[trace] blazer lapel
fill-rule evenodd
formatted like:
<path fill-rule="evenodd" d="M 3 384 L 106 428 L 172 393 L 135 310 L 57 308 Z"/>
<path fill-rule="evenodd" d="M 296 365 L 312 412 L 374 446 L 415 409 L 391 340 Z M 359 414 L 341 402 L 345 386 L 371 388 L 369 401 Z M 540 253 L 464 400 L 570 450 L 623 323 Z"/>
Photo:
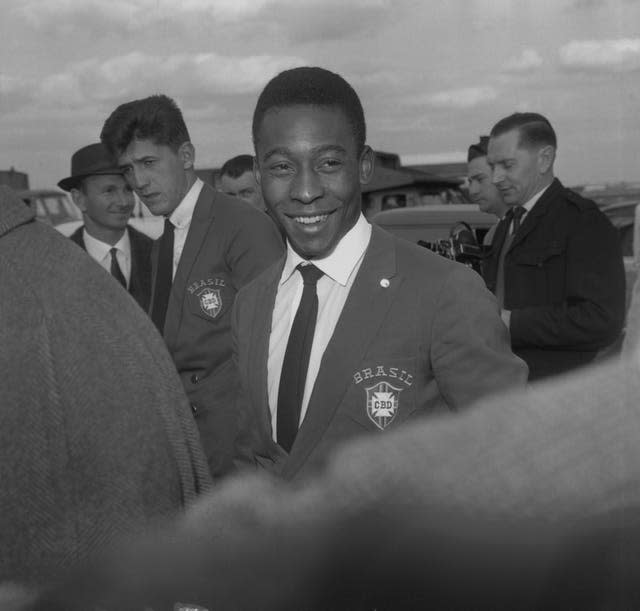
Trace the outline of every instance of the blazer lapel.
<path fill-rule="evenodd" d="M 215 216 L 214 199 L 215 193 L 212 188 L 204 184 L 196 204 L 187 235 L 185 243 L 173 281 L 165 320 L 164 335 L 167 345 L 172 346 L 176 337 L 185 301 L 184 296 L 193 266 L 198 259 L 198 255 L 206 239 Z M 155 268 L 157 268 L 157 252 Z"/>
<path fill-rule="evenodd" d="M 351 373 L 357 370 L 396 296 L 403 280 L 401 276 L 397 275 L 395 242 L 393 237 L 374 225 L 371 240 L 332 337 L 322 358 L 320 367 L 310 399 L 306 415 L 283 471 L 288 477 L 296 472 L 318 442 L 329 424 L 351 382 Z"/>

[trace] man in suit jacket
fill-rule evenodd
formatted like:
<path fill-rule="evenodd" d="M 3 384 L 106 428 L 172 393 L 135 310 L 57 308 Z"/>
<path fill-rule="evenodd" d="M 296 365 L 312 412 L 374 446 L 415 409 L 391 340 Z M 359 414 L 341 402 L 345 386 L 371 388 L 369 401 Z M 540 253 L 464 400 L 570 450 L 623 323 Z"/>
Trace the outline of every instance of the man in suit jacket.
<path fill-rule="evenodd" d="M 0 187 L 0 410 L 2 417 L 0 432 L 0 590 L 5 582 L 37 587 L 48 583 L 61 569 L 83 561 L 106 545 L 163 517 L 173 516 L 211 484 L 206 463 L 187 401 L 167 350 L 145 313 L 79 249 L 54 230 L 34 220 L 34 213 L 7 187 Z"/>
<path fill-rule="evenodd" d="M 232 449 L 237 426 L 234 402 L 237 392 L 237 379 L 232 360 L 230 313 L 237 291 L 280 256 L 284 245 L 275 226 L 268 216 L 246 204 L 218 192 L 197 178 L 194 167 L 195 152 L 180 110 L 173 100 L 162 94 L 120 105 L 105 122 L 101 137 L 123 171 L 126 179 L 153 214 L 165 216 L 165 232 L 153 246 L 151 317 L 163 335 L 180 375 L 198 425 L 212 474 L 223 475 L 231 468 Z"/>
<path fill-rule="evenodd" d="M 62 189 L 70 192 L 73 200 L 83 214 L 84 224 L 69 237 L 117 279 L 146 312 L 149 305 L 151 280 L 151 267 L 150 258 L 152 239 L 128 225 L 135 202 L 131 188 L 126 184 L 121 171 L 115 166 L 106 149 L 100 142 L 83 147 L 75 152 L 71 159 L 71 175 L 57 183 Z"/>
<path fill-rule="evenodd" d="M 492 177 L 510 210 L 497 228 L 492 249 L 483 269 L 487 285 L 497 296 L 505 323 L 509 326 L 513 350 L 529 364 L 531 380 L 568 371 L 591 361 L 599 350 L 614 342 L 622 330 L 625 308 L 625 278 L 619 239 L 612 225 L 594 203 L 565 188 L 553 174 L 557 136 L 547 119 L 536 113 L 516 113 L 498 122 L 492 129 L 488 149 L 488 160 L 492 170 Z"/>
<path fill-rule="evenodd" d="M 302 68 L 282 73 L 269 83 L 258 100 L 253 122 L 257 173 L 266 203 L 287 234 L 288 254 L 241 291 L 236 302 L 233 327 L 238 367 L 243 381 L 243 401 L 249 406 L 237 444 L 238 459 L 272 467 L 285 478 L 304 477 L 319 466 L 341 442 L 363 433 L 380 434 L 425 413 L 465 407 L 478 397 L 512 385 L 524 385 L 526 366 L 510 352 L 508 334 L 498 315 L 494 298 L 484 287 L 481 278 L 467 268 L 370 226 L 361 213 L 361 184 L 369 181 L 373 168 L 373 153 L 365 143 L 364 115 L 357 94 L 340 76 L 319 68 Z M 305 357 L 288 358 L 298 343 L 299 316 L 308 303 L 301 276 L 318 268 L 323 273 L 317 282 L 317 317 L 312 317 L 305 335 L 311 339 Z"/>

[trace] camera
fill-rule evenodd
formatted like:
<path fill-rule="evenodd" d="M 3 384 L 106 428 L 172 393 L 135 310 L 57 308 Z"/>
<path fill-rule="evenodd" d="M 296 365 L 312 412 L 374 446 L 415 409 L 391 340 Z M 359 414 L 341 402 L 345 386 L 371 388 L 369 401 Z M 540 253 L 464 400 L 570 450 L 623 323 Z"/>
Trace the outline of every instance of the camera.
<path fill-rule="evenodd" d="M 479 244 L 471 227 L 465 222 L 459 222 L 452 227 L 449 233 L 449 239 L 444 239 L 433 242 L 419 240 L 418 244 L 444 257 L 461 263 L 470 267 L 481 275 L 481 268 L 485 253 L 484 247 Z"/>

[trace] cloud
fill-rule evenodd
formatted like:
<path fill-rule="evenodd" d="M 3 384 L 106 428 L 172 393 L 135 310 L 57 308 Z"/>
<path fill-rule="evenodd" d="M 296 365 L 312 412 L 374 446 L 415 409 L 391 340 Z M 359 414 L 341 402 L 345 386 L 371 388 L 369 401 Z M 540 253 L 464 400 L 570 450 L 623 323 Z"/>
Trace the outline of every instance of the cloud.
<path fill-rule="evenodd" d="M 543 61 L 539 53 L 534 48 L 525 48 L 520 55 L 507 61 L 503 67 L 503 71 L 513 73 L 529 73 L 534 71 L 542 65 Z"/>
<path fill-rule="evenodd" d="M 443 91 L 432 94 L 425 94 L 414 97 L 407 102 L 412 105 L 427 105 L 435 108 L 450 109 L 448 108 L 461 109 L 465 109 L 474 107 L 497 99 L 498 93 L 492 86 L 481 86 L 479 87 L 470 87 Z"/>
<path fill-rule="evenodd" d="M 351 36 L 387 19 L 391 9 L 397 12 L 403 5 L 402 0 L 352 0 L 346 3 L 342 0 L 180 0 L 81 0 L 27 0 L 18 10 L 31 26 L 44 31 L 65 35 L 80 31 L 91 32 L 100 39 L 113 34 L 124 36 L 134 33 L 142 35 L 160 26 L 167 34 L 180 36 L 190 33 L 196 28 L 237 27 L 252 32 L 252 37 L 275 31 L 287 39 L 298 42 L 339 39 Z"/>
<path fill-rule="evenodd" d="M 33 97 L 36 87 L 35 83 L 29 80 L 0 74 L 0 112 L 4 114 L 13 112 L 19 109 L 30 101 Z"/>
<path fill-rule="evenodd" d="M 196 105 L 211 104 L 216 98 L 253 93 L 259 91 L 269 79 L 282 70 L 306 63 L 302 59 L 291 56 L 279 56 L 261 55 L 245 57 L 226 57 L 211 53 L 195 54 L 180 54 L 164 57 L 136 52 L 102 61 L 96 59 L 86 60 L 73 65 L 66 72 L 54 74 L 44 78 L 36 88 L 32 86 L 33 98 L 41 100 L 44 105 L 81 106 L 92 103 L 119 103 L 126 100 L 161 92 L 192 101 Z"/>
<path fill-rule="evenodd" d="M 609 40 L 592 40 L 572 41 L 560 48 L 559 52 L 560 64 L 565 70 L 586 71 L 625 72 L 640 70 L 640 38 L 624 38 Z"/>

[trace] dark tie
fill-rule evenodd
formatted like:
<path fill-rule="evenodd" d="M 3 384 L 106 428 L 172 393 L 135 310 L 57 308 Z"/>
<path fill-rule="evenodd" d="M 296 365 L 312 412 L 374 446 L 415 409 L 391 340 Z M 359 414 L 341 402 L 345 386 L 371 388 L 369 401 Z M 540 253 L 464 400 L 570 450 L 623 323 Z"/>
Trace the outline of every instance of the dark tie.
<path fill-rule="evenodd" d="M 501 310 L 504 306 L 505 289 L 504 282 L 504 262 L 506 255 L 513 241 L 513 239 L 520 227 L 520 221 L 525 212 L 525 208 L 521 206 L 516 206 L 509 209 L 506 214 L 505 231 L 503 243 L 499 255 L 496 283 L 496 297 Z"/>
<path fill-rule="evenodd" d="M 172 283 L 173 273 L 174 225 L 165 217 L 164 230 L 159 245 L 159 253 L 151 317 L 158 330 L 163 333 L 166 314 Z"/>
<path fill-rule="evenodd" d="M 280 380 L 277 409 L 277 441 L 286 451 L 290 451 L 297 433 L 311 349 L 313 341 L 318 308 L 318 300 L 316 290 L 317 281 L 324 273 L 312 265 L 300 265 L 296 268 L 302 276 L 304 285 L 301 299 L 291 329 L 284 357 Z"/>
<path fill-rule="evenodd" d="M 111 260 L 110 273 L 126 290 L 127 286 L 126 280 L 118 262 L 116 254 L 117 254 L 117 250 L 114 246 L 110 250 Z"/>

